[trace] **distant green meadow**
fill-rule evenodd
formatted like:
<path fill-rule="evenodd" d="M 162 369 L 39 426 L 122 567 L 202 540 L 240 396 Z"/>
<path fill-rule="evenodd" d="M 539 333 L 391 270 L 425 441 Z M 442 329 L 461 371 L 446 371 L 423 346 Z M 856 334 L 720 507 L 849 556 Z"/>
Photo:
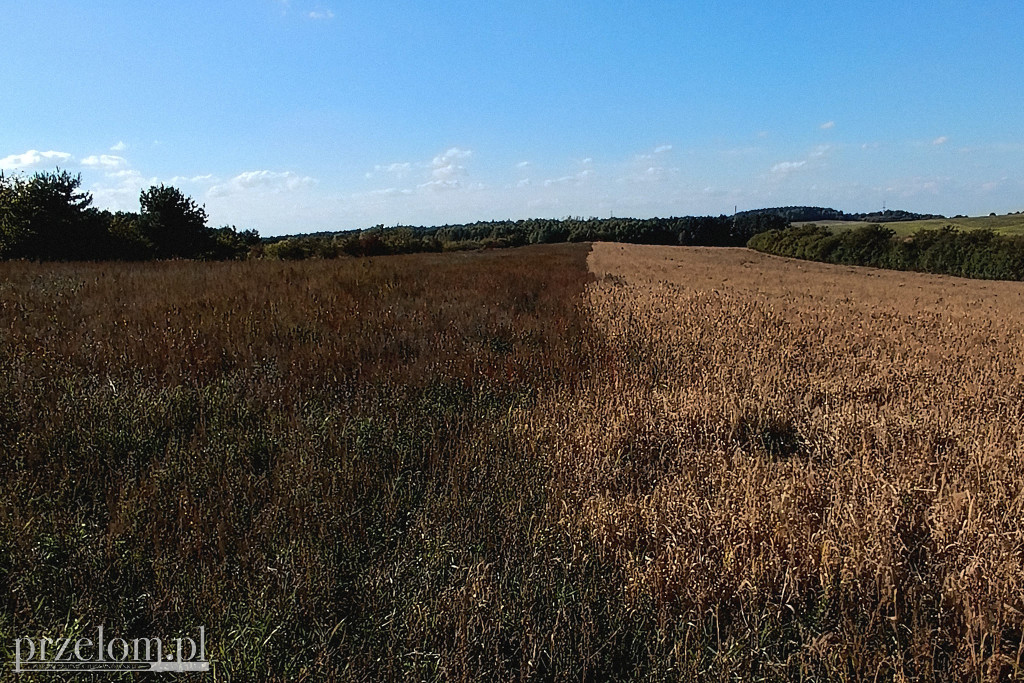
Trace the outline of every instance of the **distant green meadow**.
<path fill-rule="evenodd" d="M 1013 235 L 1024 235 L 1024 213 L 1004 215 L 906 221 L 883 223 L 884 226 L 894 231 L 897 235 L 906 236 L 922 230 L 931 229 L 940 229 L 946 226 L 951 226 L 965 231 L 969 230 L 988 229 L 1000 234 Z M 812 221 L 808 222 L 793 222 L 795 226 L 806 225 L 811 223 L 836 229 L 857 227 L 867 225 L 867 222 L 853 221 Z"/>

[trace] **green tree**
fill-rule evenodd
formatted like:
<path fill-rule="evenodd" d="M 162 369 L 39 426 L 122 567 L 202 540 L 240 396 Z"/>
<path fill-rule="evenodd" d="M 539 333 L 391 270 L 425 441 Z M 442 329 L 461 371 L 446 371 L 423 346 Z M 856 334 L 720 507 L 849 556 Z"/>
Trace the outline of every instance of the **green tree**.
<path fill-rule="evenodd" d="M 221 260 L 241 259 L 248 256 L 252 248 L 259 244 L 260 240 L 256 230 L 247 230 L 239 231 L 233 226 L 223 226 L 212 231 L 213 246 L 212 250 L 208 255 L 210 259 Z"/>
<path fill-rule="evenodd" d="M 111 215 L 108 211 L 106 217 L 111 244 L 107 258 L 125 260 L 145 260 L 152 257 L 153 247 L 142 231 L 140 214 L 120 211 Z"/>
<path fill-rule="evenodd" d="M 171 258 L 175 257 L 198 258 L 210 252 L 214 245 L 214 238 L 207 226 L 207 215 L 205 209 L 175 187 L 161 184 L 143 191 L 140 196 L 140 226 L 142 235 L 149 241 L 157 258 Z"/>
<path fill-rule="evenodd" d="M 24 180 L 17 176 L 7 176 L 0 172 L 0 257 L 8 258 L 17 255 L 24 241 L 24 223 L 21 218 L 21 204 L 20 200 L 23 190 Z"/>
<path fill-rule="evenodd" d="M 27 258 L 45 260 L 65 260 L 101 258 L 107 242 L 106 228 L 98 211 L 91 208 L 92 198 L 89 193 L 80 191 L 81 177 L 59 169 L 54 172 L 39 172 L 26 180 L 17 176 L 0 176 L 0 256 L 8 258 Z"/>

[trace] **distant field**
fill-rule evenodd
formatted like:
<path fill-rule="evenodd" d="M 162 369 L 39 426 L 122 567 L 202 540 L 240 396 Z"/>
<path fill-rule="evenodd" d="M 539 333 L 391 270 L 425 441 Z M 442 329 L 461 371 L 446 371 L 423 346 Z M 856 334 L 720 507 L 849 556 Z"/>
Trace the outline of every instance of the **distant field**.
<path fill-rule="evenodd" d="M 887 227 L 893 230 L 899 235 L 908 235 L 923 229 L 939 229 L 949 224 L 962 230 L 990 229 L 998 233 L 1013 235 L 1024 235 L 1024 214 L 1011 214 L 1007 215 L 938 219 L 885 223 Z M 832 227 L 837 229 L 858 227 L 868 223 L 853 221 L 811 221 L 794 223 L 794 225 L 805 225 L 809 223 Z"/>

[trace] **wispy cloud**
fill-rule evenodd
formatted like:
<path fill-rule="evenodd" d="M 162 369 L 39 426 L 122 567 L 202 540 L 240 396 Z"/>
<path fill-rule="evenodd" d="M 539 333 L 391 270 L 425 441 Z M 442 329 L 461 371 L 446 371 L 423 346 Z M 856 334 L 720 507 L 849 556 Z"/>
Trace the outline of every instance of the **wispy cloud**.
<path fill-rule="evenodd" d="M 991 193 L 1006 187 L 1011 181 L 1009 177 L 1003 177 L 998 180 L 985 182 L 980 185 L 978 189 L 984 193 Z"/>
<path fill-rule="evenodd" d="M 469 159 L 473 154 L 472 150 L 467 150 L 456 147 L 451 147 L 442 154 L 435 156 L 432 162 L 434 166 L 444 165 L 454 160 Z"/>
<path fill-rule="evenodd" d="M 205 175 L 187 176 L 174 176 L 168 181 L 171 185 L 204 183 L 214 181 L 215 177 L 211 174 L 203 174 Z"/>
<path fill-rule="evenodd" d="M 221 197 L 253 191 L 258 191 L 262 193 L 279 193 L 293 191 L 312 186 L 317 183 L 316 179 L 308 176 L 302 176 L 291 171 L 277 172 L 266 170 L 258 170 L 244 172 L 235 176 L 225 183 L 212 186 L 207 193 L 212 197 Z"/>
<path fill-rule="evenodd" d="M 899 196 L 904 199 L 918 199 L 922 197 L 936 197 L 952 191 L 955 183 L 952 178 L 944 176 L 917 176 L 906 178 L 900 178 L 888 184 L 885 188 L 886 194 Z"/>
<path fill-rule="evenodd" d="M 781 162 L 772 166 L 771 173 L 776 174 L 781 174 L 783 175 L 802 168 L 808 163 L 805 159 L 801 161 L 793 161 Z"/>
<path fill-rule="evenodd" d="M 383 189 L 375 190 L 366 193 L 367 196 L 376 197 L 392 197 L 407 196 L 413 194 L 412 190 L 392 187 Z"/>
<path fill-rule="evenodd" d="M 400 180 L 408 176 L 412 169 L 413 164 L 409 162 L 397 162 L 389 164 L 379 164 L 374 166 L 373 170 L 366 173 L 365 177 L 369 180 L 383 174 Z"/>
<path fill-rule="evenodd" d="M 114 145 L 110 147 L 110 151 L 116 152 L 120 152 L 126 150 L 127 146 L 124 141 L 120 141 Z"/>
<path fill-rule="evenodd" d="M 436 178 L 436 179 L 417 185 L 417 189 L 437 191 L 452 190 L 460 189 L 463 186 L 460 180 L 452 178 Z"/>
<path fill-rule="evenodd" d="M 932 144 L 937 146 L 945 144 L 949 140 L 948 136 L 940 136 L 932 141 Z"/>
<path fill-rule="evenodd" d="M 673 149 L 672 145 L 662 145 L 654 148 L 652 152 L 648 153 L 638 154 L 635 158 L 640 161 L 651 160 L 655 159 L 655 158 L 665 154 Z"/>
<path fill-rule="evenodd" d="M 819 145 L 810 152 L 805 159 L 794 161 L 786 161 L 775 164 L 771 167 L 770 172 L 774 177 L 783 177 L 794 172 L 816 165 L 833 149 L 831 145 Z"/>
<path fill-rule="evenodd" d="M 141 191 L 146 188 L 158 184 L 158 179 L 154 177 L 146 177 L 140 171 L 130 168 L 124 168 L 115 170 L 107 169 L 102 178 L 93 183 L 89 189 L 94 197 L 95 205 L 114 210 L 120 210 L 133 211 L 138 210 L 138 201 Z"/>
<path fill-rule="evenodd" d="M 334 19 L 336 15 L 330 8 L 314 5 L 315 9 L 306 9 L 313 3 L 297 3 L 301 5 L 305 4 L 307 8 L 295 7 L 296 15 L 305 19 L 315 21 L 329 21 Z M 292 12 L 293 8 L 291 0 L 274 0 L 280 9 L 282 17 L 288 15 Z"/>
<path fill-rule="evenodd" d="M 822 130 L 829 130 L 834 128 L 836 124 L 834 120 L 831 120 L 821 124 L 819 127 Z"/>
<path fill-rule="evenodd" d="M 432 180 L 419 186 L 434 188 L 452 189 L 461 186 L 458 178 L 468 175 L 467 167 L 459 162 L 468 159 L 472 156 L 472 151 L 454 147 L 435 157 L 431 163 L 431 176 Z"/>
<path fill-rule="evenodd" d="M 613 164 L 611 168 L 614 177 L 619 182 L 634 183 L 655 184 L 678 176 L 679 168 L 668 166 L 666 164 L 667 159 L 672 158 L 667 154 L 674 148 L 669 143 L 655 147 L 652 152 L 638 154 L 629 162 L 621 164 Z M 646 194 L 652 190 L 644 190 Z"/>
<path fill-rule="evenodd" d="M 589 169 L 585 169 L 575 174 L 568 175 L 557 178 L 549 179 L 545 180 L 543 184 L 546 187 L 568 184 L 580 185 L 587 181 L 593 174 L 593 170 Z"/>
<path fill-rule="evenodd" d="M 121 168 L 127 166 L 127 160 L 123 157 L 115 155 L 109 155 L 104 154 L 100 155 L 91 155 L 81 160 L 81 165 L 87 167 L 95 167 L 112 169 L 115 168 Z"/>
<path fill-rule="evenodd" d="M 399 163 L 393 163 L 387 166 L 384 170 L 395 175 L 403 175 L 408 174 L 411 169 L 411 163 L 407 162 L 403 162 Z"/>
<path fill-rule="evenodd" d="M 480 186 L 465 183 L 470 173 L 465 163 L 474 155 L 472 150 L 455 147 L 451 147 L 427 161 L 415 162 L 400 162 L 376 165 L 364 176 L 369 180 L 384 178 L 390 182 L 403 181 L 409 183 L 405 188 L 392 186 L 361 193 L 356 196 L 375 197 L 384 197 L 406 195 L 424 191 L 434 192 L 476 188 Z"/>
<path fill-rule="evenodd" d="M 0 159 L 0 170 L 16 170 L 31 169 L 69 161 L 73 156 L 69 153 L 51 150 L 43 152 L 33 149 L 20 154 L 13 154 Z"/>

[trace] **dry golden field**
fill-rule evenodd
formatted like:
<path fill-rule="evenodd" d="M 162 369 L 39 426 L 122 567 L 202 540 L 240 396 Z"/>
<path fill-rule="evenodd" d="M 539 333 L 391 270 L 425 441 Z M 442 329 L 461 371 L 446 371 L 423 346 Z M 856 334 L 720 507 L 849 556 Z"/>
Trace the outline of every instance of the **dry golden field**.
<path fill-rule="evenodd" d="M 826 265 L 771 257 L 740 249 L 686 249 L 596 243 L 587 263 L 597 277 L 589 295 L 590 310 L 619 360 L 573 402 L 553 402 L 550 434 L 561 490 L 574 492 L 561 521 L 572 534 L 593 538 L 602 554 L 623 567 L 627 600 L 634 605 L 655 604 L 666 626 L 682 618 L 696 643 L 716 641 L 714 670 L 742 677 L 755 665 L 758 676 L 862 679 L 1003 678 L 1021 675 L 1024 594 L 1024 284 L 976 281 Z M 681 657 L 678 669 L 694 676 L 703 672 L 690 652 Z"/>

